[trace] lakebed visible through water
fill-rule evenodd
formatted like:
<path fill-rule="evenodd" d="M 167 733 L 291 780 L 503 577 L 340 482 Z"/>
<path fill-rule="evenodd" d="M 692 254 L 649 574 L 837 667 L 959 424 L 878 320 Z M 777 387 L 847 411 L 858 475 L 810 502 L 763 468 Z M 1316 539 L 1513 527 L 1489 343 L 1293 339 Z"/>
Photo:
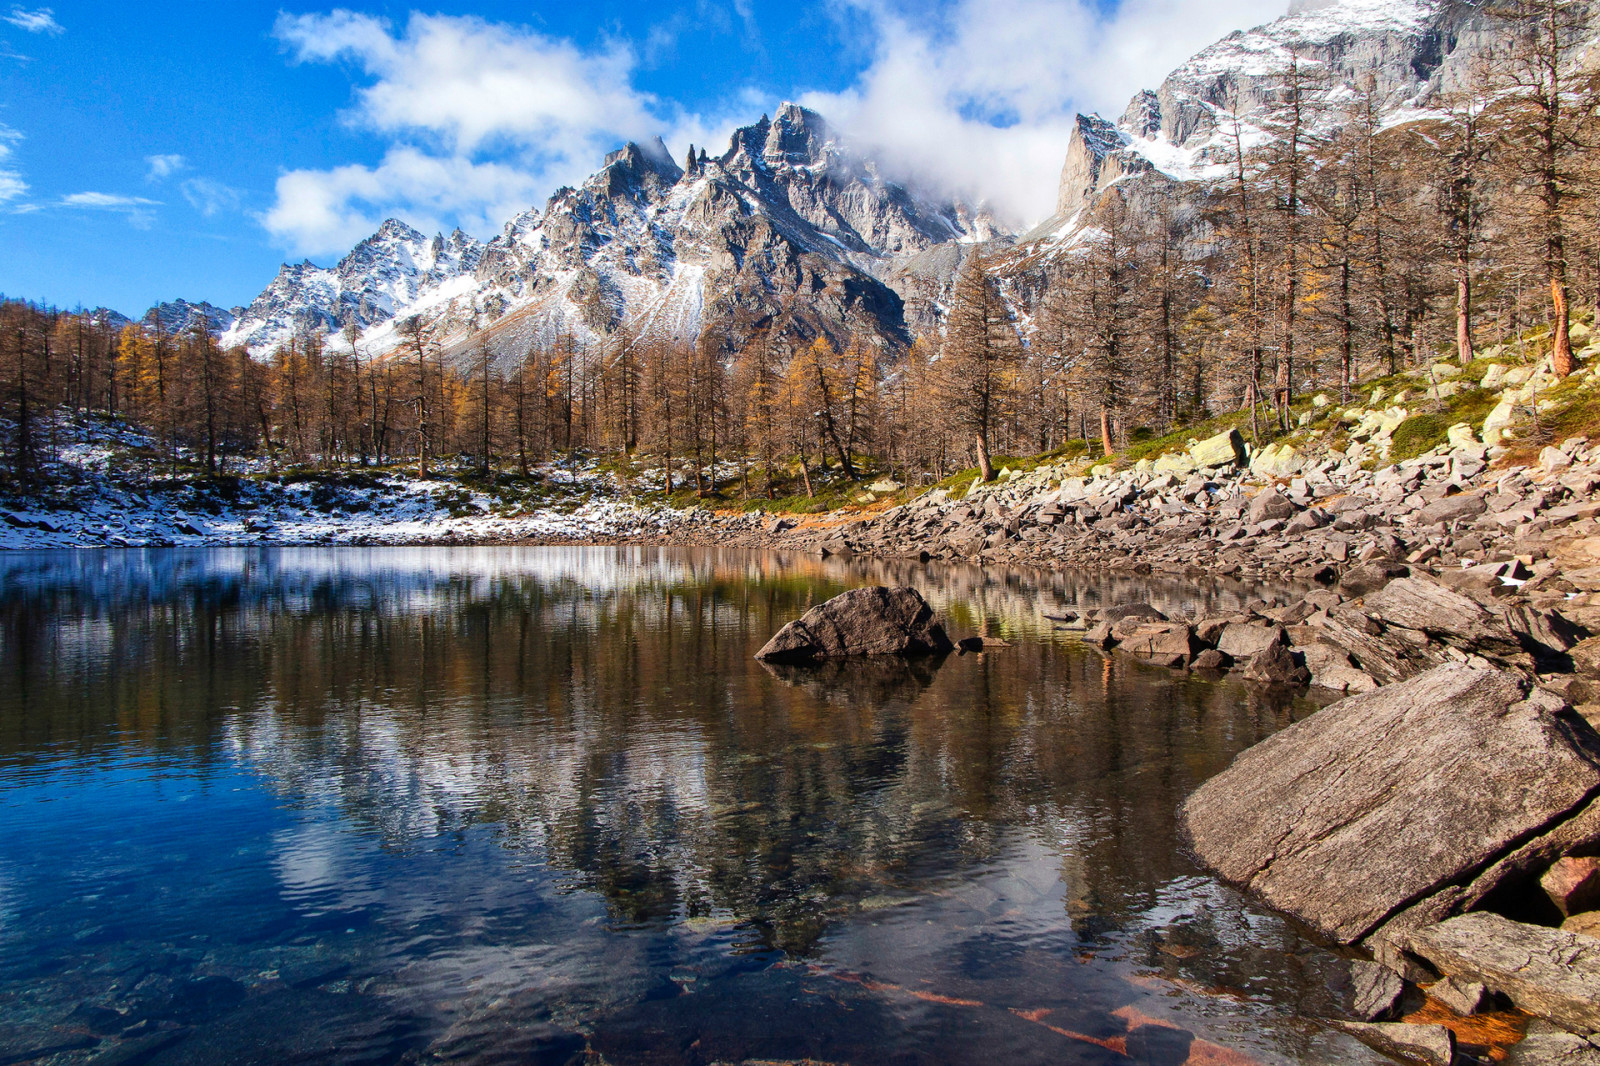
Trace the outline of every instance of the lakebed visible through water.
<path fill-rule="evenodd" d="M 1215 614 L 1254 594 L 1247 586 L 841 560 L 786 553 L 628 548 L 306 548 L 6 553 L 0 565 L 0 1063 L 708 1063 L 758 1060 L 870 1063 L 1376 1061 L 1371 1052 L 1313 1019 L 1334 1014 L 1341 959 L 1199 870 L 1183 853 L 1175 819 L 1181 799 L 1240 751 L 1316 708 L 1302 696 L 1162 670 L 1096 651 L 1052 627 L 1046 613 L 1133 600 Z M 782 624 L 848 586 L 914 584 L 947 617 L 953 637 L 984 631 L 1013 646 L 934 662 L 867 662 L 810 670 L 766 668 L 751 655 Z"/>

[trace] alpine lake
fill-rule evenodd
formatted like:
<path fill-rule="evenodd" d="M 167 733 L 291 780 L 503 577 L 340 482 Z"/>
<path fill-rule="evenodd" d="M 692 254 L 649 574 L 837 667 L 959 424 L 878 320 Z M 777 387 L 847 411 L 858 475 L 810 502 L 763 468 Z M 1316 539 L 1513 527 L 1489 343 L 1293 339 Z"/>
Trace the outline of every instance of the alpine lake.
<path fill-rule="evenodd" d="M 640 1064 L 789 1063 L 917 1064 L 1386 1062 L 1316 1019 L 1338 1014 L 1339 955 L 1194 866 L 1176 830 L 1179 803 L 1242 750 L 1318 707 L 1308 696 L 1158 668 L 1089 648 L 1047 615 L 1139 599 L 1168 612 L 1220 613 L 1264 592 L 1241 584 L 828 559 L 795 554 L 641 548 L 287 548 L 6 553 L 0 557 L 0 1064 Z M 936 660 L 859 661 L 814 668 L 768 668 L 752 655 L 782 625 L 834 594 L 862 584 L 912 584 L 936 606 L 953 637 L 987 633 L 1012 646 Z"/>

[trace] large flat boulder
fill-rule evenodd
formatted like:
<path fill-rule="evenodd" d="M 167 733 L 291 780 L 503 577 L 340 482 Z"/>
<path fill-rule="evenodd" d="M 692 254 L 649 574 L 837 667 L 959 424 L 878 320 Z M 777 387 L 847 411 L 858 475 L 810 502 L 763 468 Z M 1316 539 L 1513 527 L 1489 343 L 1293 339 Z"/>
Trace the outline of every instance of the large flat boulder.
<path fill-rule="evenodd" d="M 1419 577 L 1405 577 L 1393 580 L 1363 601 L 1366 611 L 1381 622 L 1424 633 L 1462 650 L 1525 663 L 1530 661 L 1503 617 L 1492 614 L 1474 600 L 1437 582 Z"/>
<path fill-rule="evenodd" d="M 1343 944 L 1356 941 L 1401 908 L 1474 873 L 1581 806 L 1600 785 L 1600 735 L 1569 714 L 1552 714 L 1547 701 L 1525 699 L 1521 679 L 1511 673 L 1450 662 L 1397 684 L 1346 698 L 1252 747 L 1191 795 L 1180 812 L 1184 828 L 1200 862 Z"/>
<path fill-rule="evenodd" d="M 1509 998 L 1519 1008 L 1580 1032 L 1600 1032 L 1600 940 L 1572 932 L 1517 922 L 1489 912 L 1472 912 L 1411 933 L 1407 947 L 1448 976 L 1479 982 Z"/>
<path fill-rule="evenodd" d="M 954 646 L 931 608 L 916 589 L 901 587 L 864 587 L 843 593 L 810 610 L 778 631 L 755 655 L 758 660 L 776 663 L 801 664 L 868 656 L 918 656 L 950 653 Z"/>
<path fill-rule="evenodd" d="M 1244 440 L 1237 429 L 1232 429 L 1191 445 L 1187 449 L 1189 456 L 1198 467 L 1213 468 L 1225 466 L 1244 466 L 1247 462 L 1247 452 Z"/>

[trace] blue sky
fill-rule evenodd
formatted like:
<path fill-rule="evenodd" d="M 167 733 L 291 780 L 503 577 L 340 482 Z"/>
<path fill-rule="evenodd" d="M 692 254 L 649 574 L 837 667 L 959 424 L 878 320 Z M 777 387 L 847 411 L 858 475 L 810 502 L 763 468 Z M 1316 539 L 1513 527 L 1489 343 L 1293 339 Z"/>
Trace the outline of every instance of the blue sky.
<path fill-rule="evenodd" d="M 1048 213 L 1072 115 L 1081 108 L 1119 113 L 1130 94 L 1229 29 L 1260 23 L 1280 12 L 1281 0 L 962 0 L 916 5 L 890 0 L 485 3 L 317 5 L 216 2 L 22 4 L 0 3 L 0 293 L 68 306 L 106 305 L 134 314 L 158 299 L 206 299 L 225 306 L 249 302 L 286 258 L 330 263 L 391 213 L 429 231 L 457 226 L 488 239 L 506 219 L 597 168 L 602 153 L 624 140 L 659 133 L 680 156 L 691 141 L 721 152 L 730 131 L 791 98 L 815 106 L 908 179 L 994 204 L 1021 221 Z"/>

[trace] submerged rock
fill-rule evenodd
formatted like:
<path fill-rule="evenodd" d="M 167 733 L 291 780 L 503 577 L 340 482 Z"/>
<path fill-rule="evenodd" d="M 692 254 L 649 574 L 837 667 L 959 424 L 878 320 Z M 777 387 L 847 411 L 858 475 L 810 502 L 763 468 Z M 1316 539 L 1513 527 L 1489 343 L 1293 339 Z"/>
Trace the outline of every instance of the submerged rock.
<path fill-rule="evenodd" d="M 1600 738 L 1582 721 L 1550 713 L 1547 702 L 1525 699 L 1520 679 L 1506 672 L 1450 663 L 1400 683 L 1344 699 L 1256 744 L 1189 797 L 1180 816 L 1198 859 L 1225 877 L 1342 943 L 1353 943 L 1407 904 L 1469 876 L 1585 803 L 1600 783 Z"/>
<path fill-rule="evenodd" d="M 843 593 L 808 611 L 799 619 L 784 626 L 755 654 L 758 660 L 777 663 L 800 664 L 863 656 L 912 656 L 948 654 L 955 648 L 930 606 L 914 588 L 900 586 L 859 588 Z"/>

